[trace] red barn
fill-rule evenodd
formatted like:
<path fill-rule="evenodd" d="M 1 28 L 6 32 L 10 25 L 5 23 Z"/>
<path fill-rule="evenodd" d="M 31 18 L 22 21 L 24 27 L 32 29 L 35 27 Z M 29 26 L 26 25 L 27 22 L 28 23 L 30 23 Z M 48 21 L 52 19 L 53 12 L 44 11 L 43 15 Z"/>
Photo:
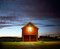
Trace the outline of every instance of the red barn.
<path fill-rule="evenodd" d="M 37 41 L 38 39 L 38 28 L 32 23 L 30 22 L 26 24 L 22 29 L 22 40 L 25 41 Z"/>

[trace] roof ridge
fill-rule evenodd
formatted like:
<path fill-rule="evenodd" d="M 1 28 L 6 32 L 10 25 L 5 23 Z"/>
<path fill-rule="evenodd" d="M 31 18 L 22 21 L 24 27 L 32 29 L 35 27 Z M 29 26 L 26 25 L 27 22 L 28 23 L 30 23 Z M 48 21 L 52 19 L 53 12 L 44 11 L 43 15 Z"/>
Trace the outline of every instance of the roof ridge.
<path fill-rule="evenodd" d="M 32 24 L 34 27 L 39 28 L 32 23 L 33 22 L 29 22 L 25 24 L 22 28 L 23 28 L 27 26 L 30 24 Z"/>

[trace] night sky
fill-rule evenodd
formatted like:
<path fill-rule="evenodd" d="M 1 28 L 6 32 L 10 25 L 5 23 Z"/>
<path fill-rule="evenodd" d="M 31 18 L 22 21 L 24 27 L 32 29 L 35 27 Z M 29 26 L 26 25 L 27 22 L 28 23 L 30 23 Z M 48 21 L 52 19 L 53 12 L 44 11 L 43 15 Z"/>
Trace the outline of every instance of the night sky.
<path fill-rule="evenodd" d="M 25 24 L 29 22 L 31 22 L 35 24 L 39 29 L 39 36 L 42 35 L 51 35 L 49 34 L 59 35 L 60 33 L 60 10 L 59 12 L 60 8 L 60 5 L 58 4 L 60 4 L 58 0 L 0 0 L 0 36 L 14 36 L 21 37 L 21 32 L 22 34 L 21 29 L 24 25 Z"/>

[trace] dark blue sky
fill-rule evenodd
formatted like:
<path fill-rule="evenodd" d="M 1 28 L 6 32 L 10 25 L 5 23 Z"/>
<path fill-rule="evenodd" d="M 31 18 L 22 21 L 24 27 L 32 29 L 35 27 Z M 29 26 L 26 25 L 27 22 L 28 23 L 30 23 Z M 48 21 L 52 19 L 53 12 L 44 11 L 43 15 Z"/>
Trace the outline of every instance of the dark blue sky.
<path fill-rule="evenodd" d="M 10 28 L 11 26 L 10 30 L 13 37 L 13 35 L 14 33 L 17 34 L 15 33 L 20 34 L 18 33 L 22 31 L 19 31 L 15 31 L 13 34 L 13 30 L 12 32 L 13 29 L 14 31 L 16 26 L 17 28 L 16 29 L 18 30 L 19 30 L 20 27 L 20 30 L 21 30 L 21 26 L 22 26 L 28 22 L 31 22 L 35 24 L 39 29 L 39 34 L 43 35 L 50 34 L 60 34 L 60 10 L 59 12 L 60 7 L 59 4 L 60 4 L 58 0 L 54 1 L 56 0 L 0 0 L 0 35 L 5 36 L 3 35 L 7 35 L 7 32 L 8 32 L 8 35 L 11 35 L 9 34 L 11 33 L 7 31 L 3 31 L 5 30 L 9 30 L 9 26 Z M 7 27 L 8 29 L 6 29 Z"/>

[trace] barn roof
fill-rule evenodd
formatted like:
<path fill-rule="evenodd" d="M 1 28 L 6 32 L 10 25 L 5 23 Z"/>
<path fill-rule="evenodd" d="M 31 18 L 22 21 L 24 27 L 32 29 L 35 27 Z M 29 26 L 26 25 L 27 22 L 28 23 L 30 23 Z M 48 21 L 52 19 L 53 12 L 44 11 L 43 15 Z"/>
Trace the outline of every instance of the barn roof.
<path fill-rule="evenodd" d="M 27 26 L 32 26 L 38 29 L 39 28 L 32 23 L 33 22 L 29 22 L 26 24 L 25 25 L 24 27 L 21 28 L 23 28 Z"/>

